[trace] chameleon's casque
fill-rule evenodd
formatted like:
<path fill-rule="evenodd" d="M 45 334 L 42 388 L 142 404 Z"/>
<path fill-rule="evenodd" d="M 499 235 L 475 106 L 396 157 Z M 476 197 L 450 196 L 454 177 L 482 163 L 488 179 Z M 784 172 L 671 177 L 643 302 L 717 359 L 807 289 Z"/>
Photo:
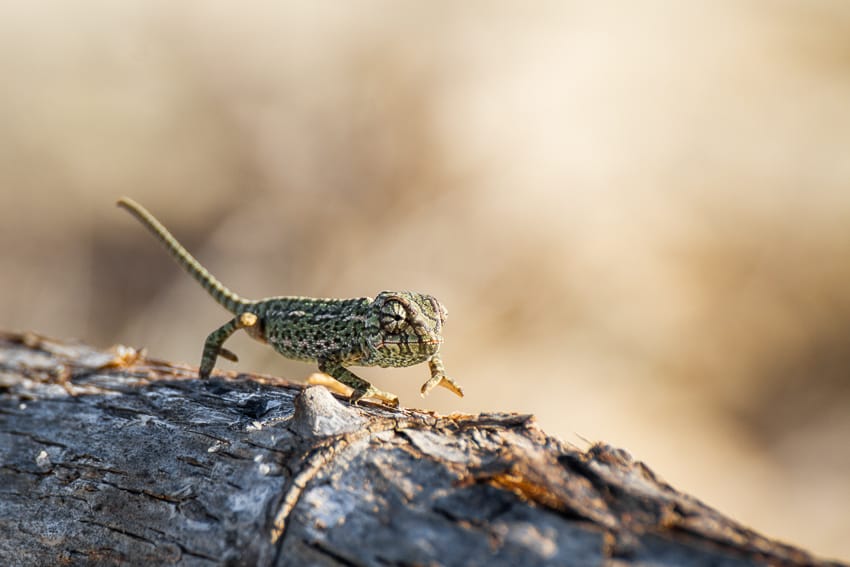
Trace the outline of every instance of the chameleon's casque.
<path fill-rule="evenodd" d="M 350 401 L 355 402 L 364 397 L 375 397 L 394 407 L 398 404 L 397 396 L 379 390 L 349 370 L 348 366 L 402 367 L 428 362 L 431 378 L 420 388 L 423 395 L 438 384 L 463 397 L 461 387 L 446 375 L 439 353 L 442 342 L 442 328 L 447 316 L 446 310 L 434 297 L 409 291 L 383 291 L 374 298 L 338 299 L 324 299 L 290 296 L 273 297 L 259 300 L 247 300 L 230 291 L 205 269 L 171 234 L 155 217 L 139 204 L 128 198 L 122 198 L 117 204 L 130 212 L 160 240 L 183 268 L 199 282 L 215 300 L 234 315 L 232 319 L 210 334 L 205 341 L 199 374 L 204 379 L 211 374 L 218 356 L 236 361 L 237 357 L 222 345 L 237 329 L 245 329 L 253 338 L 269 344 L 286 358 L 317 362 L 320 370 L 353 389 Z"/>

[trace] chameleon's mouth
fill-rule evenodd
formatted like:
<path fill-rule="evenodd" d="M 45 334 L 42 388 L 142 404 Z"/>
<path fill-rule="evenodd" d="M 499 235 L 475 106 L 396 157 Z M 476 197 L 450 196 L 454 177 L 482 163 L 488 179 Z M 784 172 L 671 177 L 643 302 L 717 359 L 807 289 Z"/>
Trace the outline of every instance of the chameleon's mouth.
<path fill-rule="evenodd" d="M 408 341 L 406 344 L 411 345 L 416 345 L 434 347 L 439 347 L 444 342 L 442 337 L 434 339 L 421 339 L 415 342 Z M 404 341 L 398 340 L 388 339 L 390 340 L 384 339 L 379 343 L 379 347 L 390 345 L 396 345 L 405 344 Z"/>

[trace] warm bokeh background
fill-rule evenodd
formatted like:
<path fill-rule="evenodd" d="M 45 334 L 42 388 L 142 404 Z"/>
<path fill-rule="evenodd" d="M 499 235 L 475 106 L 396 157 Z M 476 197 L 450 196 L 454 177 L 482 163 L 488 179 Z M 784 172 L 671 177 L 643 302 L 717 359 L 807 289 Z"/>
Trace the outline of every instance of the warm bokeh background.
<path fill-rule="evenodd" d="M 444 356 L 448 369 L 467 389 L 463 401 L 440 389 L 423 401 L 417 396 L 426 368 L 362 371 L 381 387 L 399 393 L 403 404 L 452 411 L 509 410 L 536 413 L 545 428 L 568 441 L 603 440 L 627 448 L 670 482 L 759 530 L 833 558 L 850 556 L 850 3 L 824 0 L 646 2 L 434 2 L 163 2 L 3 2 L 0 12 L 0 328 L 30 329 L 107 346 L 113 342 L 149 347 L 151 355 L 198 363 L 203 337 L 227 317 L 113 201 L 129 194 L 152 209 L 222 281 L 248 297 L 284 294 L 357 297 L 395 288 L 427 291 L 450 308 Z M 239 367 L 302 379 L 312 371 L 240 336 L 228 345 L 243 356 Z"/>

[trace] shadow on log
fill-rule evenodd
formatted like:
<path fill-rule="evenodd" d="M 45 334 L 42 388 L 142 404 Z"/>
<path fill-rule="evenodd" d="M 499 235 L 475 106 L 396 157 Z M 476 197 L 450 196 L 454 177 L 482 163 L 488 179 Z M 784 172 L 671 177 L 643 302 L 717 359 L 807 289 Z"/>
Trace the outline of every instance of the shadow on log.
<path fill-rule="evenodd" d="M 194 368 L 149 359 L 126 346 L 104 351 L 34 335 L 0 334 L 0 565 L 488 565 L 839 565 L 819 561 L 804 551 L 766 539 L 664 483 L 649 468 L 622 450 L 598 443 L 585 452 L 544 434 L 527 414 L 439 415 L 417 410 L 393 410 L 369 404 L 350 406 L 319 386 L 306 387 L 266 376 L 227 374 L 200 382 Z"/>

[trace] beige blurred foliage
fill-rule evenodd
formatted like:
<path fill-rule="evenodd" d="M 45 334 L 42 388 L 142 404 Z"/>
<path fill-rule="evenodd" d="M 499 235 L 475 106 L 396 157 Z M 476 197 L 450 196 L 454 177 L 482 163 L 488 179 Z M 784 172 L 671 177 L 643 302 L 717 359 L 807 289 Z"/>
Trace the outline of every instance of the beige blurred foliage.
<path fill-rule="evenodd" d="M 511 410 L 536 413 L 546 429 L 573 443 L 601 439 L 627 448 L 671 482 L 757 529 L 827 556 L 850 558 L 850 84 L 850 3 L 822 0 L 686 2 L 253 2 L 139 2 L 4 2 L 0 8 L 0 327 L 149 347 L 151 355 L 197 363 L 204 336 L 226 316 L 113 201 L 124 193 L 147 205 L 225 283 L 249 298 L 283 294 L 359 296 L 396 288 L 432 292 L 449 307 L 444 360 L 468 393 L 462 401 L 441 390 L 419 400 L 426 369 L 364 370 L 362 374 L 401 396 L 403 404 L 447 411 Z M 243 357 L 238 367 L 303 379 L 315 368 L 286 360 L 242 336 L 228 345 Z"/>

